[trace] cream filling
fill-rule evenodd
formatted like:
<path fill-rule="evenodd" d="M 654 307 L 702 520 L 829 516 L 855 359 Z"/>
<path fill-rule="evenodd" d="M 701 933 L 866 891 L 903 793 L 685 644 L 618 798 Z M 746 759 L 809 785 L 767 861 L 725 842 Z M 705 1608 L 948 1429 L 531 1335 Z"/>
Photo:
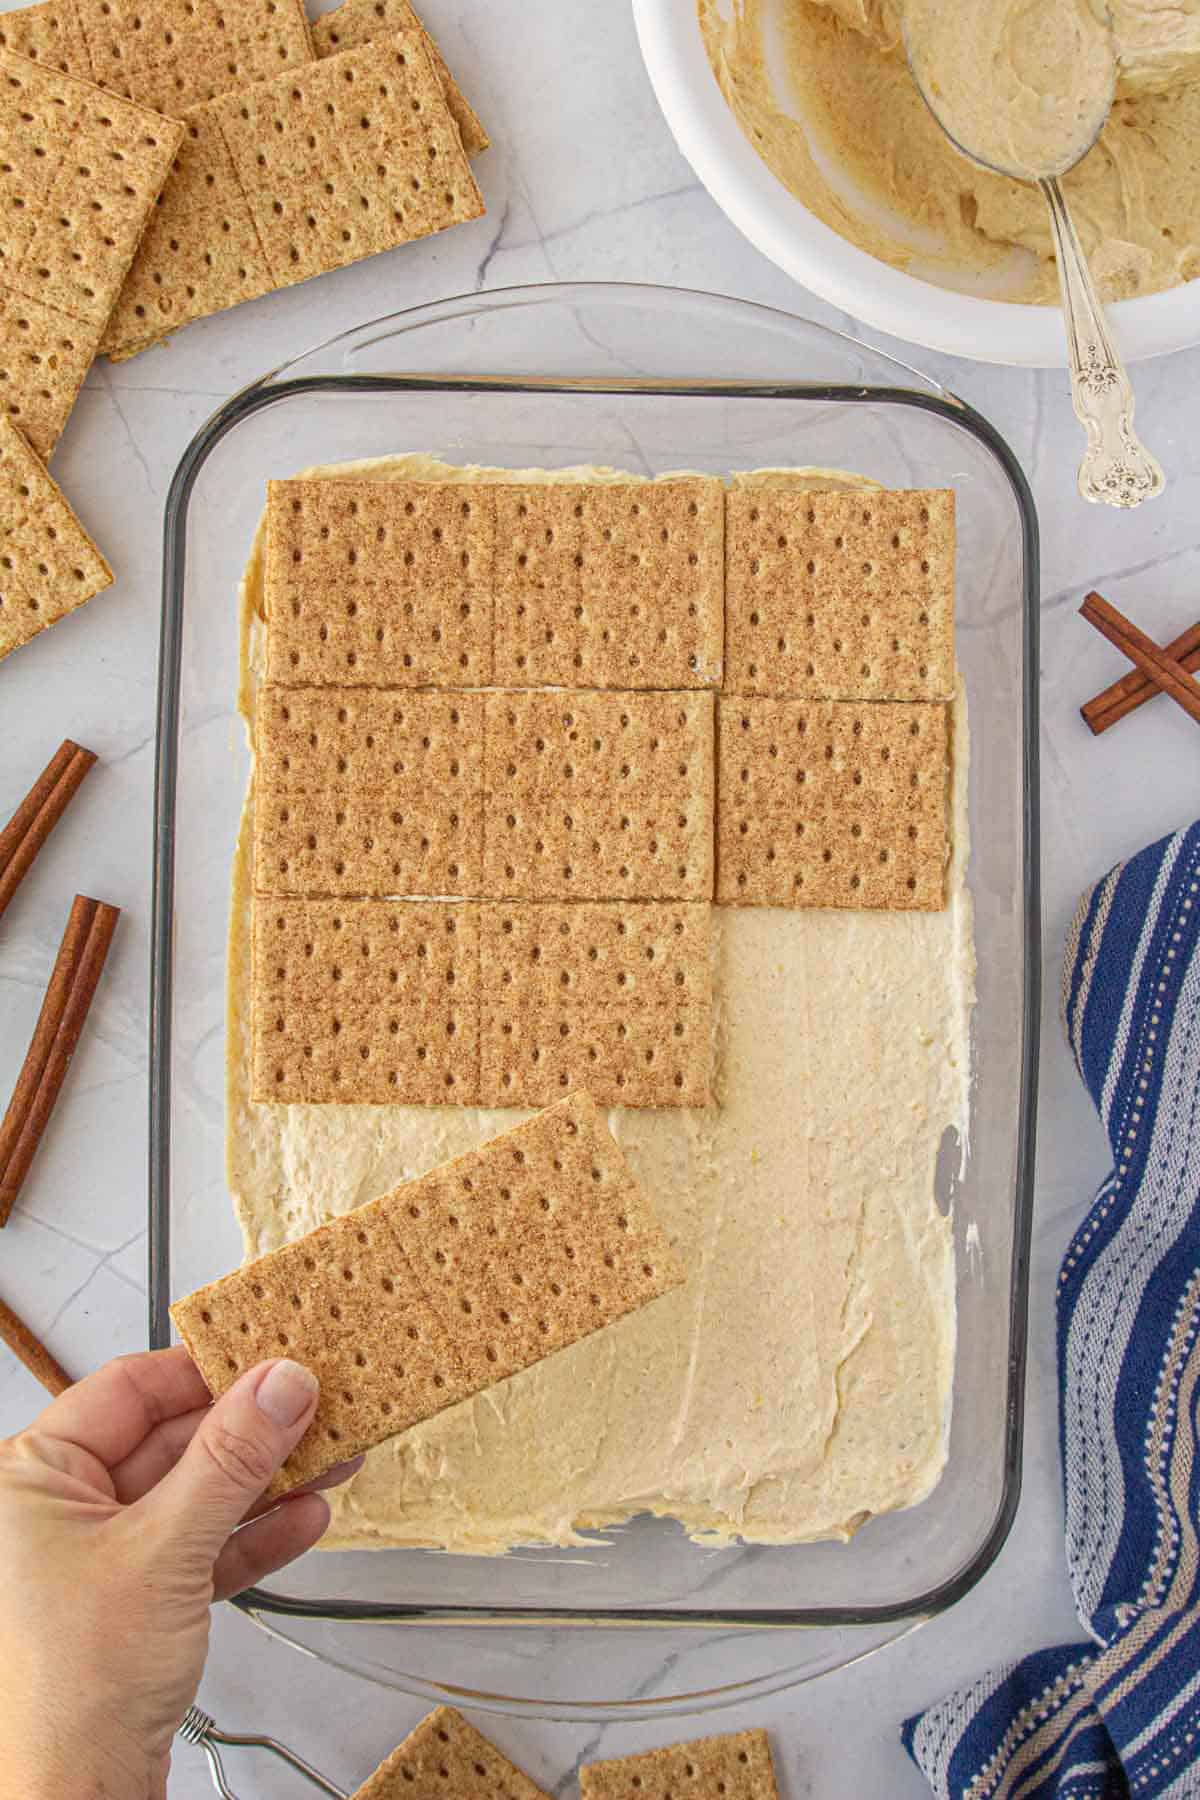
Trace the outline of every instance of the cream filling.
<path fill-rule="evenodd" d="M 578 1545 L 582 1533 L 649 1512 L 671 1518 L 705 1541 L 789 1542 L 851 1535 L 869 1515 L 915 1504 L 929 1493 L 944 1467 L 954 1351 L 954 1264 L 951 1223 L 934 1202 L 934 1169 L 945 1131 L 966 1135 L 974 968 L 966 863 L 967 716 L 960 693 L 954 725 L 954 851 L 948 908 L 937 914 L 716 910 L 718 1100 L 708 1111 L 613 1111 L 610 1122 L 689 1271 L 682 1290 L 372 1451 L 361 1473 L 335 1494 L 327 1548 L 428 1544 L 466 1553 L 499 1553 L 519 1544 Z M 248 1097 L 252 784 L 234 868 L 229 954 L 228 1173 L 248 1255 L 264 1251 L 490 1137 L 526 1114 L 481 1109 L 254 1105 Z M 609 470 L 457 470 L 422 456 L 309 470 L 306 474 L 466 480 L 638 479 Z M 261 527 L 242 588 L 243 713 L 250 727 L 263 663 Z M 735 478 L 821 486 L 870 485 L 834 471 L 782 471 Z"/>
<path fill-rule="evenodd" d="M 910 65 L 938 121 L 963 151 L 989 166 L 1028 179 L 1063 174 L 1089 150 L 1107 117 L 1115 89 L 1117 62 L 1106 11 L 1083 0 L 953 0 L 901 0 L 904 41 Z"/>
<path fill-rule="evenodd" d="M 1114 53 L 1126 85 L 1140 90 L 1194 79 L 1200 66 L 1200 0 L 1079 0 L 1096 19 L 1109 26 Z M 902 22 L 916 0 L 815 0 L 881 48 L 893 49 L 901 42 Z M 1045 22 L 1045 31 L 1052 35 L 1074 8 L 1076 0 L 986 0 L 994 16 L 1011 15 L 1018 4 L 1027 12 L 1029 27 L 1036 32 L 1039 18 Z M 930 11 L 937 10 L 950 20 L 960 11 L 974 19 L 979 12 L 976 0 L 919 0 Z M 1046 35 L 1041 42 L 1050 50 Z"/>
<path fill-rule="evenodd" d="M 697 0 L 700 22 L 717 82 L 745 134 L 778 179 L 824 223 L 879 259 L 943 285 L 1012 300 L 1057 301 L 1058 288 L 1045 203 L 1035 187 L 971 166 L 954 150 L 921 98 L 905 61 L 898 0 Z M 1078 0 L 1080 11 L 1107 12 L 1118 69 L 1116 101 L 1096 145 L 1063 182 L 1104 297 L 1119 298 L 1157 291 L 1200 275 L 1200 185 L 1194 180 L 1200 146 L 1200 0 L 1112 0 L 1103 8 Z M 911 0 L 951 24 L 980 15 L 988 31 L 998 31 L 1015 0 Z M 1026 4 L 1024 43 L 1039 17 Z M 985 67 L 969 63 L 971 44 L 959 41 L 968 73 Z"/>

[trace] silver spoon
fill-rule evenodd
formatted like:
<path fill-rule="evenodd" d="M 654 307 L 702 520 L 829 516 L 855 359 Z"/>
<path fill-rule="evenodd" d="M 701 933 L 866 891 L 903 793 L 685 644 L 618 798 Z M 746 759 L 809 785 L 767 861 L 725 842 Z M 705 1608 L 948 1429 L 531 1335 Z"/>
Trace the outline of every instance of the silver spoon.
<path fill-rule="evenodd" d="M 1159 461 L 1141 444 L 1133 425 L 1134 397 L 1128 375 L 1109 333 L 1106 317 L 1058 178 L 1086 156 L 1103 128 L 1108 108 L 1099 117 L 1094 134 L 1080 152 L 1073 145 L 1070 162 L 1032 172 L 1000 165 L 962 140 L 961 129 L 951 130 L 905 32 L 905 48 L 913 78 L 930 112 L 955 148 L 967 159 L 988 170 L 1013 179 L 1036 182 L 1048 205 L 1056 251 L 1059 282 L 1066 329 L 1073 407 L 1087 434 L 1088 446 L 1078 472 L 1078 490 L 1086 501 L 1129 509 L 1161 493 L 1166 482 Z"/>

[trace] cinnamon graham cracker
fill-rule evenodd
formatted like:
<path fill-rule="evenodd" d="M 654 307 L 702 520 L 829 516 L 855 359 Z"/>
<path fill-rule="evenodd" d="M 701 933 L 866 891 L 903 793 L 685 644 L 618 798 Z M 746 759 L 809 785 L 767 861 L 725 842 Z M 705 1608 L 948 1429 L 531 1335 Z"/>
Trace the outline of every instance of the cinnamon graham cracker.
<path fill-rule="evenodd" d="M 486 696 L 484 888 L 490 897 L 548 900 L 561 898 L 710 899 L 712 891 L 713 698 L 705 693 L 518 693 Z"/>
<path fill-rule="evenodd" d="M 323 57 L 373 41 L 379 37 L 401 29 L 422 32 L 431 60 L 440 80 L 450 112 L 458 128 L 466 154 L 471 157 L 488 148 L 489 138 L 480 120 L 453 78 L 437 45 L 425 29 L 408 0 L 341 0 L 340 4 L 314 22 L 311 29 L 313 46 L 317 55 Z"/>
<path fill-rule="evenodd" d="M 270 277 L 246 196 L 242 192 L 214 105 L 202 105 L 186 112 L 180 149 L 102 343 L 103 350 L 117 361 L 194 316 L 258 297 L 270 284 Z"/>
<path fill-rule="evenodd" d="M 302 0 L 46 0 L 0 16 L 0 46 L 92 82 L 158 112 L 177 116 L 182 109 L 312 60 L 313 51 Z"/>
<path fill-rule="evenodd" d="M 254 901 L 251 1098 L 259 1102 L 473 1104 L 479 1099 L 479 908 L 465 903 L 306 900 L 260 897 Z"/>
<path fill-rule="evenodd" d="M 631 1756 L 583 1765 L 579 1771 L 581 1800 L 678 1800 L 683 1795 L 689 1800 L 777 1800 L 778 1795 L 767 1733 L 761 1729 L 695 1740 Z"/>
<path fill-rule="evenodd" d="M 337 687 L 300 688 L 265 686 L 259 694 L 256 715 L 255 888 L 263 894 L 452 896 L 477 894 L 480 890 L 483 828 L 482 793 L 483 696 Z"/>
<path fill-rule="evenodd" d="M 215 1397 L 264 1356 L 287 1354 L 311 1368 L 322 1384 L 317 1418 L 268 1491 L 280 1493 L 641 1307 L 682 1282 L 682 1270 L 592 1100 L 579 1093 L 487 1144 L 243 1267 L 172 1306 L 174 1322 Z"/>
<path fill-rule="evenodd" d="M 577 1092 L 486 1146 L 397 1189 L 392 1217 L 397 1235 L 437 1315 L 452 1336 L 474 1391 L 525 1367 L 681 1284 L 682 1272 L 592 1098 Z"/>
<path fill-rule="evenodd" d="M 118 359 L 179 327 L 250 297 L 285 287 L 478 216 L 484 207 L 422 34 L 408 29 L 221 95 L 187 112 L 190 136 L 107 327 L 102 348 Z"/>
<path fill-rule="evenodd" d="M 430 1308 L 409 1263 L 376 1204 L 335 1219 L 176 1303 L 170 1310 L 177 1328 L 215 1397 L 226 1390 L 245 1371 L 264 1359 L 287 1356 L 303 1362 L 320 1380 L 321 1392 L 314 1422 L 273 1483 L 270 1493 L 283 1493 L 466 1396 L 471 1389 L 453 1343 Z"/>
<path fill-rule="evenodd" d="M 722 670 L 724 497 L 719 480 L 700 477 L 643 483 L 506 486 L 496 487 L 496 681 L 507 686 L 687 689 L 719 686 Z"/>
<path fill-rule="evenodd" d="M 492 679 L 491 620 L 492 503 L 489 489 L 445 484 L 348 480 L 270 482 L 265 580 L 268 676 L 273 682 L 453 687 L 486 686 Z"/>
<path fill-rule="evenodd" d="M 726 498 L 726 628 L 727 688 L 736 692 L 829 699 L 950 700 L 954 692 L 954 604 L 955 513 L 953 490 L 879 490 L 807 492 L 797 488 L 753 485 L 731 489 Z"/>
<path fill-rule="evenodd" d="M 645 484 L 496 485 L 318 481 L 271 484 L 267 611 L 278 644 L 269 652 L 272 679 L 367 680 L 396 684 L 545 686 L 674 690 L 716 686 L 720 680 L 723 631 L 723 490 L 714 479 L 685 479 Z M 328 603 L 330 574 L 370 592 L 360 627 L 350 632 Z M 329 488 L 354 490 L 346 501 L 330 501 Z M 324 650 L 313 645 L 313 633 L 324 627 Z"/>
<path fill-rule="evenodd" d="M 254 904 L 252 1099 L 271 1102 L 539 1105 L 584 1085 L 602 1104 L 635 1107 L 703 1106 L 709 1102 L 713 1050 L 711 916 L 707 905 L 509 905 L 282 899 L 259 895 Z"/>
<path fill-rule="evenodd" d="M 723 697 L 719 708 L 718 859 L 717 895 L 720 904 L 940 910 L 945 905 L 949 844 L 949 710 L 944 704 L 829 702 Z"/>
<path fill-rule="evenodd" d="M 38 456 L 48 458 L 74 404 L 182 136 L 180 125 L 51 66 L 0 50 L 0 408 L 13 418 Z"/>
<path fill-rule="evenodd" d="M 19 7 L 0 16 L 0 51 L 9 51 L 43 64 L 49 69 L 91 79 L 91 66 L 76 0 L 45 0 L 42 4 Z"/>
<path fill-rule="evenodd" d="M 312 46 L 302 0 L 74 0 L 88 51 L 91 78 L 101 85 L 170 116 L 220 95 L 273 77 L 312 61 Z"/>
<path fill-rule="evenodd" d="M 112 571 L 43 465 L 10 420 L 0 415 L 0 659 L 79 607 L 113 581 Z"/>
<path fill-rule="evenodd" d="M 711 909 L 701 904 L 650 905 L 580 903 L 492 905 L 481 908 L 481 986 L 488 998 L 481 1024 L 481 1099 L 487 1106 L 540 1105 L 582 1086 L 602 1105 L 637 1107 L 703 1106 L 709 1103 L 713 1042 Z"/>
<path fill-rule="evenodd" d="M 449 1795 L 456 1800 L 546 1800 L 550 1798 L 453 1709 L 443 1706 L 426 1716 L 350 1800 L 446 1800 Z"/>

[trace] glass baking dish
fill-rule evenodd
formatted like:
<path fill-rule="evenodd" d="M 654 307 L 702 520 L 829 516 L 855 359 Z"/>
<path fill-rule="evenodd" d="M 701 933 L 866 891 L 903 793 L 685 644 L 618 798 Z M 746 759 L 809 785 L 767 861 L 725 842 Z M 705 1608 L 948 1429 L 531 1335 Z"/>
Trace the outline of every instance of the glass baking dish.
<path fill-rule="evenodd" d="M 223 1090 L 227 889 L 249 758 L 237 707 L 237 587 L 264 500 L 265 481 L 312 465 L 421 449 L 452 461 L 518 466 L 604 463 L 646 474 L 681 468 L 715 472 L 788 464 L 854 469 L 894 486 L 954 486 L 958 496 L 958 649 L 971 717 L 970 868 L 979 962 L 969 1149 L 945 1159 L 942 1199 L 954 1210 L 959 1334 L 947 1468 L 932 1496 L 915 1509 L 874 1519 L 850 1544 L 717 1548 L 694 1544 L 672 1522 L 639 1518 L 575 1550 L 530 1548 L 495 1559 L 410 1550 L 313 1554 L 239 1603 L 267 1629 L 310 1654 L 406 1691 L 558 1716 L 696 1710 L 806 1679 L 866 1654 L 962 1597 L 990 1565 L 1006 1537 L 1019 1495 L 1040 974 L 1037 839 L 1037 529 L 1030 494 L 1012 453 L 986 421 L 950 394 L 886 356 L 786 314 L 718 296 L 601 283 L 527 288 L 453 299 L 362 326 L 273 371 L 226 403 L 196 436 L 176 471 L 167 506 L 159 703 L 151 1026 L 150 1339 L 169 1343 L 168 1301 L 236 1265 L 242 1253 L 225 1182 Z"/>

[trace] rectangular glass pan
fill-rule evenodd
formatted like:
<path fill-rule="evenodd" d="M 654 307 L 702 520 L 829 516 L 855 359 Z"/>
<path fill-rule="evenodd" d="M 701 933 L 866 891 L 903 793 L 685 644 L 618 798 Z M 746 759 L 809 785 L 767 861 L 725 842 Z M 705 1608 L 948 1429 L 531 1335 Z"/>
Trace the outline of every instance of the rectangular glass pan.
<path fill-rule="evenodd" d="M 311 1555 L 245 1604 L 303 1647 L 409 1688 L 449 1681 L 503 1696 L 519 1678 L 494 1666 L 489 1634 L 474 1631 L 468 1668 L 458 1630 L 426 1635 L 417 1657 L 400 1625 L 522 1622 L 543 1632 L 576 1623 L 814 1627 L 803 1648 L 776 1640 L 752 1679 L 841 1662 L 961 1596 L 989 1565 L 1007 1534 L 1019 1488 L 1038 1004 L 1036 524 L 1028 491 L 1008 447 L 977 413 L 888 358 L 790 316 L 718 297 L 616 285 L 537 288 L 463 298 L 364 326 L 270 374 L 226 404 L 196 437 L 177 471 L 168 502 L 160 686 L 151 1065 L 151 1343 L 169 1342 L 168 1301 L 236 1265 L 241 1253 L 225 1182 L 223 1096 L 225 946 L 229 877 L 249 758 L 235 702 L 238 678 L 237 589 L 269 479 L 312 465 L 424 449 L 452 462 L 560 466 L 593 461 L 647 473 L 802 465 L 854 469 L 893 486 L 952 486 L 958 495 L 958 647 L 971 718 L 970 867 L 979 965 L 969 1152 L 954 1188 L 959 1334 L 948 1467 L 933 1495 L 916 1509 L 876 1519 L 849 1545 L 701 1549 L 669 1522 L 639 1519 L 579 1551 L 531 1549 L 494 1560 L 405 1550 Z M 574 1649 L 554 1663 L 562 1705 L 591 1704 Z"/>

